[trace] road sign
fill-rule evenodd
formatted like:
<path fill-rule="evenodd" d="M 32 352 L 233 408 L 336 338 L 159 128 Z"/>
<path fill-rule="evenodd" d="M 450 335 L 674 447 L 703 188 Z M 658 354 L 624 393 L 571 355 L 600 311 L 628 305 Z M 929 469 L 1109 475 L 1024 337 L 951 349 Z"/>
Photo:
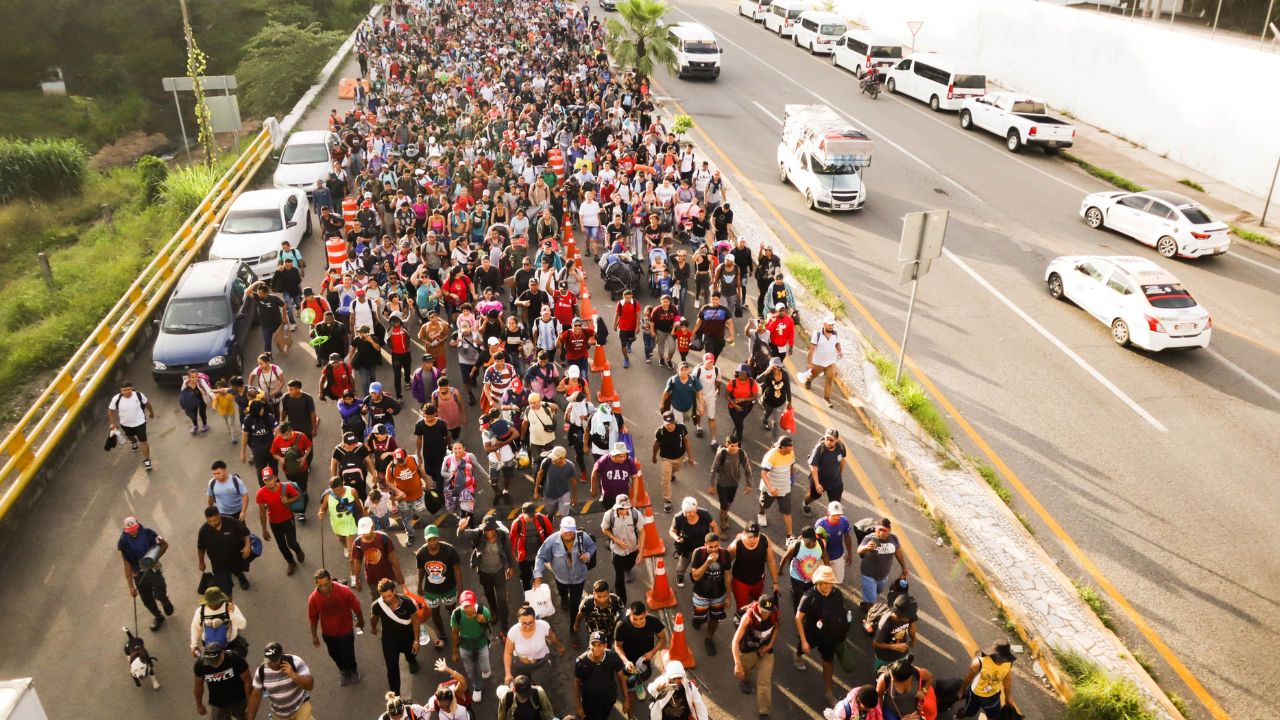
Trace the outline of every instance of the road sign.
<path fill-rule="evenodd" d="M 908 21 L 907 24 L 912 37 L 912 43 L 911 45 L 913 53 L 915 49 L 915 42 L 917 34 L 922 27 L 924 23 L 923 21 Z"/>
<path fill-rule="evenodd" d="M 895 384 L 900 381 L 919 279 L 929 271 L 932 260 L 941 256 L 949 212 L 944 210 L 909 213 L 904 216 L 898 259 L 903 263 L 900 274 L 900 284 L 911 282 L 912 286 L 895 378 Z"/>

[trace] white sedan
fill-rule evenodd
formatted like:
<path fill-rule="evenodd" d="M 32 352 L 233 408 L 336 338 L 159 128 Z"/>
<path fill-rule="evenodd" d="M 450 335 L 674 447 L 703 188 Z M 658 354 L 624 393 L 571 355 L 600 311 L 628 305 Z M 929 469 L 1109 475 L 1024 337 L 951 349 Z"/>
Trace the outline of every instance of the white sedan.
<path fill-rule="evenodd" d="M 312 222 L 308 194 L 300 189 L 267 189 L 246 192 L 237 197 L 219 226 L 210 249 L 210 259 L 239 259 L 249 266 L 258 278 L 266 279 L 272 277 L 276 271 L 283 242 L 289 242 L 292 249 L 297 249 L 303 238 L 312 234 Z"/>
<path fill-rule="evenodd" d="M 1211 338 L 1212 322 L 1209 312 L 1196 301 L 1175 277 L 1148 259 L 1130 256 L 1063 256 L 1050 261 L 1045 276 L 1048 289 L 1052 297 L 1071 301 L 1111 328 L 1112 339 L 1121 346 L 1132 344 L 1150 351 L 1159 351 L 1172 348 L 1207 348 Z"/>
<path fill-rule="evenodd" d="M 1226 253 L 1230 245 L 1229 226 L 1214 219 L 1200 206 L 1188 198 L 1173 192 L 1156 190 L 1137 192 L 1114 191 L 1093 193 L 1086 196 L 1081 203 L 1080 213 L 1089 227 L 1096 229 L 1110 228 L 1155 248 L 1165 258 L 1182 257 L 1190 258 Z"/>

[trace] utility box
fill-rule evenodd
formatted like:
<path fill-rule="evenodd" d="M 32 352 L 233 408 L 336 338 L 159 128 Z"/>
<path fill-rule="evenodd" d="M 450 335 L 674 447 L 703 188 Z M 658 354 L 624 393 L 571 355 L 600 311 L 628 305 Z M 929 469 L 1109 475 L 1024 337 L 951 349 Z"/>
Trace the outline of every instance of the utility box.
<path fill-rule="evenodd" d="M 48 720 L 48 717 L 37 695 L 33 681 L 30 677 L 12 680 L 0 681 L 0 720 Z"/>

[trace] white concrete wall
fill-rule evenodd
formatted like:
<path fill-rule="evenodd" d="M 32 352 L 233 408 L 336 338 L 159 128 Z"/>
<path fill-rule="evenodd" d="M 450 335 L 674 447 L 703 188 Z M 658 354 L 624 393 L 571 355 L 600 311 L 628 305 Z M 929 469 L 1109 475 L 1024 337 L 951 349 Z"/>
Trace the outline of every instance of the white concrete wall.
<path fill-rule="evenodd" d="M 999 85 L 1036 95 L 1088 123 L 1130 140 L 1256 196 L 1265 195 L 1280 149 L 1280 55 L 1164 29 L 1150 24 L 1028 0 L 836 0 L 839 13 L 909 46 L 908 21 L 923 21 L 915 49 L 943 52 L 972 61 Z"/>

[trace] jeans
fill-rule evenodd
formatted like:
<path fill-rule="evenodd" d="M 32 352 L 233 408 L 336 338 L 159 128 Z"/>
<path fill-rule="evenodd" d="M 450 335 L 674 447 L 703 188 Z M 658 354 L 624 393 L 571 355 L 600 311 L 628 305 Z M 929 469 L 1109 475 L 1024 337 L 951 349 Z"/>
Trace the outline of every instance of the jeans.
<path fill-rule="evenodd" d="M 509 606 L 507 593 L 505 573 L 501 571 L 493 573 L 488 573 L 481 571 L 478 575 L 486 599 L 500 621 L 499 628 L 509 628 Z"/>
<path fill-rule="evenodd" d="M 372 367 L 354 367 L 359 383 L 356 388 L 357 397 L 368 390 L 369 385 L 377 380 L 376 373 L 376 366 Z"/>
<path fill-rule="evenodd" d="M 299 304 L 299 298 L 289 293 L 282 293 L 287 317 L 290 324 L 297 324 L 295 310 Z"/>
<path fill-rule="evenodd" d="M 208 425 L 207 416 L 207 404 L 203 398 L 199 396 L 197 407 L 189 410 L 184 409 L 184 412 L 190 420 L 193 427 Z"/>
<path fill-rule="evenodd" d="M 889 583 L 889 577 L 877 579 L 864 575 L 860 575 L 861 581 L 861 587 L 862 601 L 869 604 L 874 603 Z"/>
<path fill-rule="evenodd" d="M 744 429 L 744 423 L 747 416 L 751 413 L 754 408 L 754 403 L 739 403 L 736 410 L 732 407 L 728 407 L 728 412 L 734 427 L 734 431 L 740 439 L 745 438 Z"/>
<path fill-rule="evenodd" d="M 413 538 L 413 522 L 414 518 L 426 518 L 426 510 L 425 501 L 421 498 L 415 501 L 397 501 L 397 507 L 398 515 L 402 528 L 407 534 L 409 538 Z"/>
<path fill-rule="evenodd" d="M 615 577 L 613 592 L 618 595 L 624 606 L 628 603 L 628 598 L 626 584 L 626 573 L 636 566 L 639 556 L 639 551 L 635 550 L 629 554 L 621 555 L 615 553 L 612 558 Z"/>
<path fill-rule="evenodd" d="M 476 691 L 484 691 L 485 680 L 491 676 L 490 648 L 487 642 L 482 648 L 469 648 L 464 645 L 459 648 L 459 654 L 463 664 L 463 673 L 467 677 L 469 686 Z"/>
<path fill-rule="evenodd" d="M 564 583 L 556 580 L 556 587 L 561 603 L 561 607 L 570 625 L 571 625 L 581 603 L 585 582 L 571 583 Z"/>
<path fill-rule="evenodd" d="M 341 673 L 346 674 L 354 674 L 358 671 L 358 667 L 355 649 L 355 636 L 353 632 L 343 636 L 335 636 L 321 635 L 330 656 Z"/>
<path fill-rule="evenodd" d="M 305 556 L 298 543 L 296 535 L 296 526 L 294 520 L 292 518 L 282 523 L 271 523 L 270 527 L 279 551 L 288 564 L 295 564 L 294 552 L 300 557 Z"/>
<path fill-rule="evenodd" d="M 280 326 L 276 325 L 272 326 L 265 323 L 260 324 L 260 329 L 263 340 L 264 352 L 272 352 L 273 336 L 275 332 Z"/>
<path fill-rule="evenodd" d="M 167 594 L 167 586 L 162 573 L 158 571 L 154 571 L 134 574 L 134 583 L 138 592 L 138 596 L 145 608 L 156 618 L 163 618 L 160 606 L 172 607 Z"/>

